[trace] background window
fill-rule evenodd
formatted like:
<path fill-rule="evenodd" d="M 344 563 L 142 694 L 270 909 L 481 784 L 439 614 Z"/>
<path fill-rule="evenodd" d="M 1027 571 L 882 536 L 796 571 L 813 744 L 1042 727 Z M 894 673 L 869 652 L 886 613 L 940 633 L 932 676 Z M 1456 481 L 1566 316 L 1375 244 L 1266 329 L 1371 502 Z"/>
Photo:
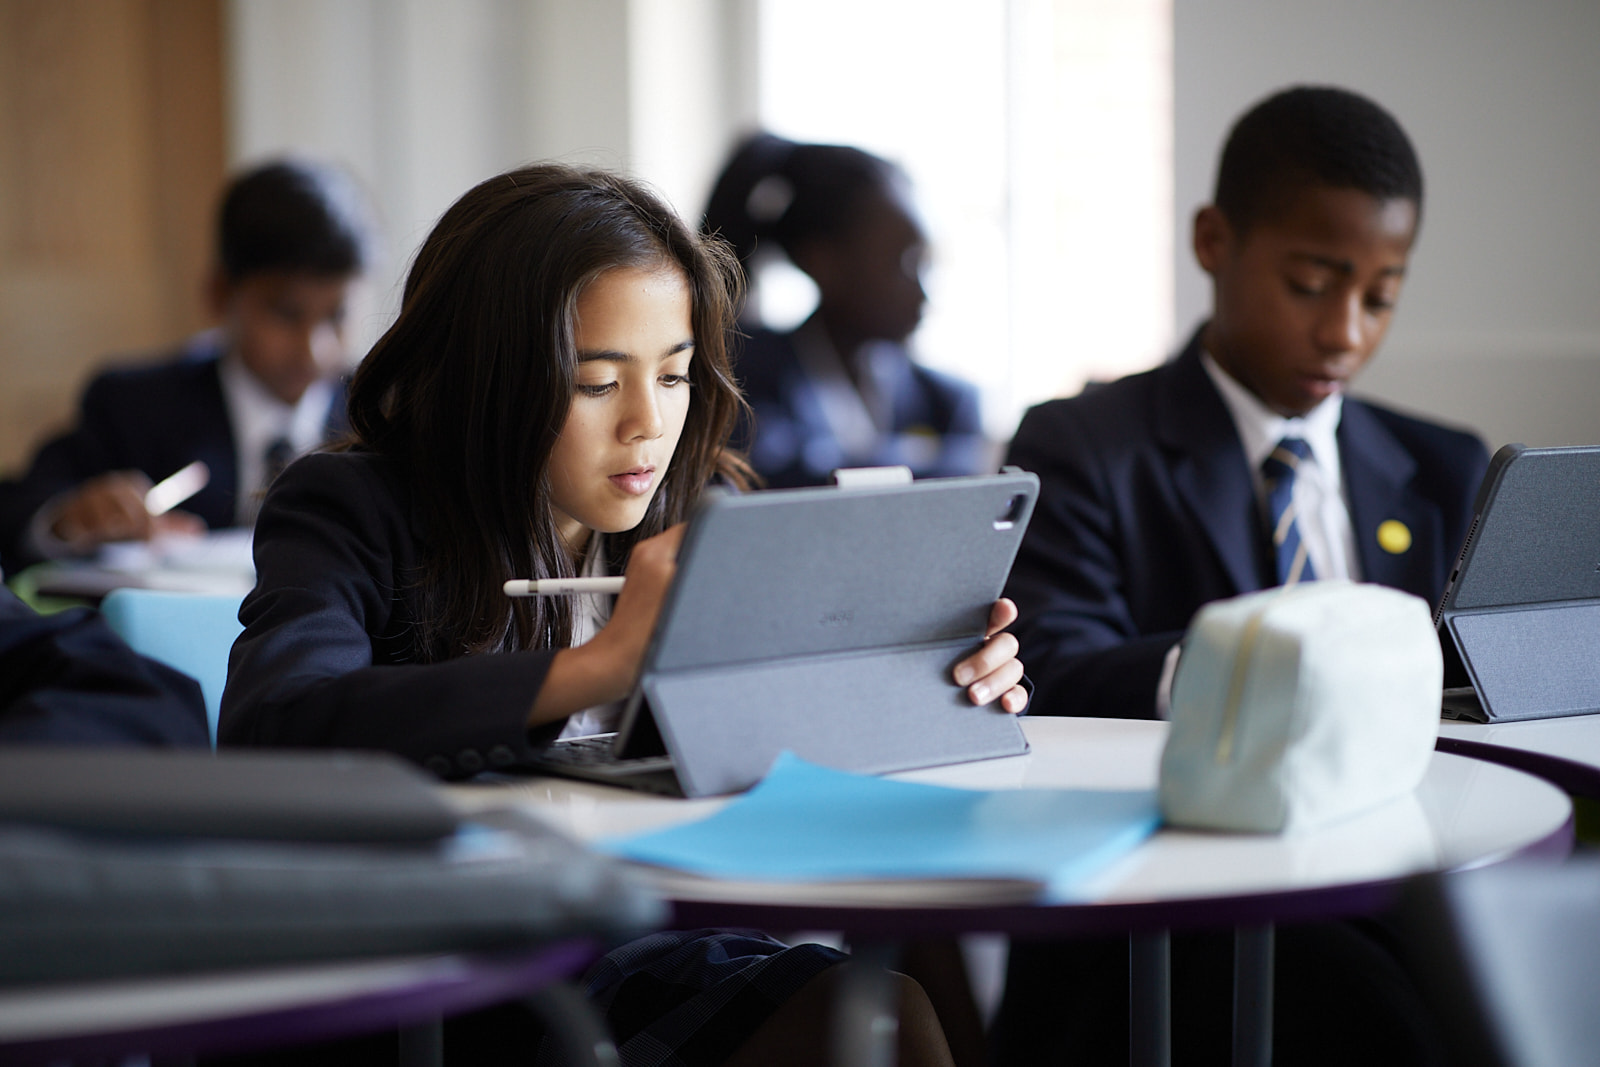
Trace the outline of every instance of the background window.
<path fill-rule="evenodd" d="M 912 4 L 890 0 L 759 0 L 757 114 L 762 126 L 794 140 L 854 144 L 898 162 L 908 171 L 934 243 L 927 316 L 912 344 L 923 362 L 965 377 L 982 387 L 989 435 L 1005 440 L 1025 406 L 1051 396 L 1075 393 L 1086 380 L 1110 378 L 1157 363 L 1173 344 L 1171 0 L 999 0 Z M 769 325 L 786 328 L 808 315 L 816 295 L 794 270 L 770 266 L 763 272 L 761 310 Z"/>

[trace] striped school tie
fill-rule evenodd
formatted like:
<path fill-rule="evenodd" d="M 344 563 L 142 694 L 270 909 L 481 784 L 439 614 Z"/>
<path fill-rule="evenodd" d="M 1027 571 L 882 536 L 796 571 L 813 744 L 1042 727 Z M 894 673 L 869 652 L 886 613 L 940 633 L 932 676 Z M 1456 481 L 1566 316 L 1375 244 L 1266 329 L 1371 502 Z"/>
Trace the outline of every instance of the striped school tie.
<path fill-rule="evenodd" d="M 262 484 L 262 492 L 269 488 L 294 457 L 294 450 L 291 442 L 285 437 L 278 437 L 270 441 L 264 453 L 264 470 Z"/>
<path fill-rule="evenodd" d="M 1278 583 L 1285 586 L 1316 579 L 1299 526 L 1293 501 L 1293 488 L 1298 465 L 1311 454 L 1310 446 L 1302 439 L 1289 437 L 1281 440 L 1262 464 Z"/>

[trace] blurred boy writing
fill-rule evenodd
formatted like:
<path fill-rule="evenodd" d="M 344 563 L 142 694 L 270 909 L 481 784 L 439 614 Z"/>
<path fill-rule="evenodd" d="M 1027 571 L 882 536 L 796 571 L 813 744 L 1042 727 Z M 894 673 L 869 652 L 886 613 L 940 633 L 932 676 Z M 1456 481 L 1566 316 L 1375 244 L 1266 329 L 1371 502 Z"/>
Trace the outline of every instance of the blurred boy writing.
<path fill-rule="evenodd" d="M 0 563 L 11 572 L 40 559 L 89 553 L 104 543 L 251 523 L 267 482 L 292 458 L 317 446 L 343 426 L 346 304 L 353 284 L 369 263 L 370 223 L 355 184 L 331 167 L 288 161 L 269 163 L 238 176 L 226 190 L 218 214 L 215 263 L 207 285 L 207 301 L 219 327 L 191 339 L 166 362 L 108 369 L 93 380 L 83 394 L 76 428 L 44 445 L 22 479 L 0 483 Z M 210 481 L 179 510 L 152 516 L 144 497 L 151 485 L 197 459 L 207 464 Z"/>

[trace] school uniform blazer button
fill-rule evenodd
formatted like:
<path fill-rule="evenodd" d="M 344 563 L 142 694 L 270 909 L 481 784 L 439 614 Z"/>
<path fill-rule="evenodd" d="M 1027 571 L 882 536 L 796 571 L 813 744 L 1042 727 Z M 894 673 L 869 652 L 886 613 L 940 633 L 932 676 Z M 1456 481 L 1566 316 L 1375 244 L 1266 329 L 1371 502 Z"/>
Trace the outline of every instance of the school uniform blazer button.
<path fill-rule="evenodd" d="M 512 765 L 517 760 L 514 753 L 507 745 L 502 744 L 493 746 L 489 751 L 488 756 L 490 764 L 495 767 L 504 767 Z"/>
<path fill-rule="evenodd" d="M 471 749 L 465 749 L 457 754 L 455 762 L 458 769 L 467 774 L 474 774 L 482 770 L 484 765 L 483 757 L 478 751 Z"/>
<path fill-rule="evenodd" d="M 443 756 L 436 755 L 428 758 L 424 761 L 424 767 L 439 777 L 444 778 L 449 777 L 454 769 L 449 759 Z"/>

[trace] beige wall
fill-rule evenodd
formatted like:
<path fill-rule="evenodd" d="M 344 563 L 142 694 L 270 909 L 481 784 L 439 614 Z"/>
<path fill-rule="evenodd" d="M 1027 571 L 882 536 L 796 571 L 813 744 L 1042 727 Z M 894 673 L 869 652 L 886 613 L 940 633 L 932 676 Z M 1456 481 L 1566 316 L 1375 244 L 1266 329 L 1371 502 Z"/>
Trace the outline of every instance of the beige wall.
<path fill-rule="evenodd" d="M 654 183 L 683 211 L 697 211 L 734 132 L 753 111 L 754 4 L 749 0 L 340 0 L 229 0 L 230 158 L 237 163 L 291 149 L 340 159 L 366 181 L 380 205 L 391 256 L 377 278 L 369 335 L 388 321 L 407 261 L 438 215 L 474 183 L 519 163 L 551 158 L 625 169 Z"/>
<path fill-rule="evenodd" d="M 112 353 L 129 353 L 172 342 L 201 323 L 200 285 L 207 254 L 210 204 L 221 181 L 223 166 L 220 8 L 217 0 L 0 0 L 0 470 L 15 469 L 44 434 L 69 422 L 74 401 L 89 370 Z"/>

